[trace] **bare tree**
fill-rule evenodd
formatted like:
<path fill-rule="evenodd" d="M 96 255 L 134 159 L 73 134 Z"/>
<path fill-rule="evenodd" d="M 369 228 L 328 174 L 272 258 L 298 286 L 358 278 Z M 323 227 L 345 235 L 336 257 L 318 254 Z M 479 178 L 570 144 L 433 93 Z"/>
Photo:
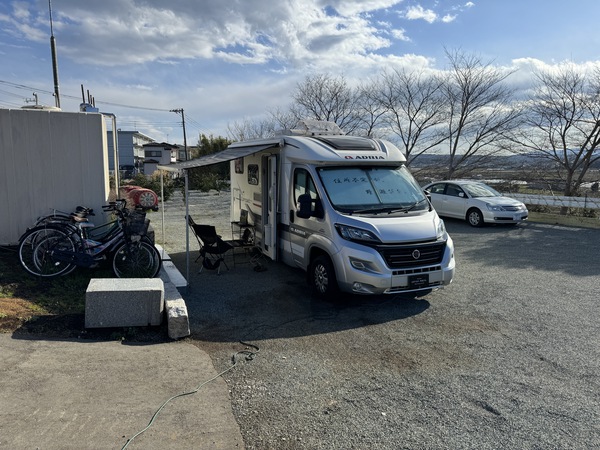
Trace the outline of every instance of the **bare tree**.
<path fill-rule="evenodd" d="M 459 51 L 453 52 L 446 51 L 450 66 L 444 86 L 446 108 L 447 144 L 449 159 L 446 176 L 450 179 L 454 176 L 464 176 L 473 167 L 479 167 L 495 153 L 506 148 L 507 142 L 506 135 L 519 125 L 520 110 L 512 104 L 513 91 L 503 83 L 513 71 L 505 71 L 483 62 L 477 57 Z"/>
<path fill-rule="evenodd" d="M 421 71 L 411 71 L 404 69 L 389 73 L 384 71 L 377 86 L 373 88 L 372 94 L 385 111 L 384 122 L 388 130 L 395 134 L 398 138 L 409 164 L 419 156 L 444 141 L 445 136 L 440 126 L 445 119 L 444 110 L 444 100 L 442 88 L 442 81 L 439 77 L 428 75 Z"/>
<path fill-rule="evenodd" d="M 385 105 L 380 100 L 377 94 L 379 87 L 378 81 L 367 81 L 359 86 L 357 92 L 356 112 L 359 122 L 358 126 L 354 133 L 355 135 L 359 135 L 367 137 L 378 137 L 382 132 L 381 128 L 387 109 Z"/>
<path fill-rule="evenodd" d="M 594 162 L 600 160 L 600 69 L 587 76 L 578 72 L 571 66 L 565 66 L 554 72 L 541 72 L 536 75 L 537 83 L 528 108 L 525 127 L 518 133 L 516 141 L 521 145 L 523 151 L 532 153 L 536 157 L 551 162 L 564 185 L 563 193 L 567 196 L 577 195 L 586 174 Z"/>
<path fill-rule="evenodd" d="M 277 108 L 267 111 L 267 117 L 253 120 L 251 119 L 246 119 L 228 124 L 228 136 L 235 141 L 240 141 L 252 139 L 260 139 L 272 137 L 278 134 L 283 130 L 295 128 L 298 123 L 296 116 L 289 110 L 286 111 Z"/>
<path fill-rule="evenodd" d="M 276 108 L 268 111 L 269 120 L 273 123 L 276 130 L 281 130 L 292 129 L 296 128 L 298 123 L 298 119 L 294 113 L 292 113 L 291 108 L 284 110 L 280 108 Z"/>
<path fill-rule="evenodd" d="M 227 125 L 228 135 L 232 141 L 243 141 L 252 139 L 256 139 L 272 137 L 279 128 L 273 119 L 260 119 L 256 120 L 246 119 L 239 121 L 235 121 Z"/>
<path fill-rule="evenodd" d="M 335 122 L 346 134 L 351 134 L 360 127 L 360 120 L 357 110 L 357 92 L 350 87 L 343 76 L 334 77 L 325 73 L 306 77 L 303 82 L 299 83 L 292 96 L 294 103 L 290 110 L 297 120 L 310 119 Z"/>

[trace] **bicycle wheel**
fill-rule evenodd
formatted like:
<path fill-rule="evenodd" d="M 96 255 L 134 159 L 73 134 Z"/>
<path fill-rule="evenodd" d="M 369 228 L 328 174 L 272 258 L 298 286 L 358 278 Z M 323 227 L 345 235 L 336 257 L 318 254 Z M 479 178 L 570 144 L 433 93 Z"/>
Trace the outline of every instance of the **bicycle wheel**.
<path fill-rule="evenodd" d="M 30 229 L 22 238 L 19 247 L 19 259 L 23 268 L 32 275 L 50 278 L 71 273 L 76 267 L 74 264 L 54 258 L 52 253 L 56 250 L 74 252 L 76 251 L 76 245 L 67 232 L 62 230 L 58 227 L 53 227 L 46 226 Z"/>
<path fill-rule="evenodd" d="M 144 241 L 134 243 L 124 243 L 116 250 L 113 260 L 113 270 L 116 276 L 120 278 L 153 278 L 157 276 L 162 265 L 161 255 L 156 248 Z"/>

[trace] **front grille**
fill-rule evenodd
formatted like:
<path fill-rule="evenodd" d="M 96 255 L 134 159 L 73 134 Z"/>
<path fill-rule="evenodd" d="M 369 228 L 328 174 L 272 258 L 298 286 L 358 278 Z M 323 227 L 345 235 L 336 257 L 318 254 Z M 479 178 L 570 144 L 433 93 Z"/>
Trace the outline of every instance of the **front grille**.
<path fill-rule="evenodd" d="M 503 209 L 506 211 L 520 211 L 521 209 L 521 207 L 517 206 L 503 206 Z"/>
<path fill-rule="evenodd" d="M 392 275 L 396 276 L 401 275 L 410 275 L 426 273 L 441 271 L 442 269 L 440 265 L 425 267 L 412 268 L 402 269 L 398 269 L 393 271 Z"/>
<path fill-rule="evenodd" d="M 388 266 L 393 269 L 399 269 L 418 266 L 427 266 L 441 264 L 446 246 L 446 242 L 436 243 L 429 244 L 395 245 L 385 246 L 381 245 L 376 248 L 382 256 Z"/>

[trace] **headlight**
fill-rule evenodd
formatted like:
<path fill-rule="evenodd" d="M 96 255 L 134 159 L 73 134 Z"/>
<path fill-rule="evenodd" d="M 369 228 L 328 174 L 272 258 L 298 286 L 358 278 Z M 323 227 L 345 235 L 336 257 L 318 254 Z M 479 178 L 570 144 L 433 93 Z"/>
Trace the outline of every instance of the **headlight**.
<path fill-rule="evenodd" d="M 490 203 L 486 203 L 486 207 L 491 211 L 505 211 L 505 210 L 502 206 L 489 204 Z"/>
<path fill-rule="evenodd" d="M 445 239 L 446 237 L 446 231 L 444 221 L 440 219 L 437 225 L 437 230 L 436 237 L 438 240 Z"/>
<path fill-rule="evenodd" d="M 335 224 L 336 229 L 342 238 L 351 241 L 362 241 L 379 242 L 379 240 L 372 232 L 358 228 L 353 227 L 340 224 Z"/>

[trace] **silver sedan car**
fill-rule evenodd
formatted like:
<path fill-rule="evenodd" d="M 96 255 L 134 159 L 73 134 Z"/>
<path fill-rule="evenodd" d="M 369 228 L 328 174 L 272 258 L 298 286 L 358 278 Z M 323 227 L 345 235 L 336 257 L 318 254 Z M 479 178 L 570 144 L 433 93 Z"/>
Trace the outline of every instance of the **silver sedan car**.
<path fill-rule="evenodd" d="M 464 180 L 448 180 L 430 183 L 422 188 L 429 193 L 433 206 L 439 215 L 467 220 L 470 225 L 476 227 L 482 226 L 486 223 L 507 224 L 516 224 L 528 219 L 528 210 L 522 202 L 504 196 L 489 186 L 481 182 Z"/>

